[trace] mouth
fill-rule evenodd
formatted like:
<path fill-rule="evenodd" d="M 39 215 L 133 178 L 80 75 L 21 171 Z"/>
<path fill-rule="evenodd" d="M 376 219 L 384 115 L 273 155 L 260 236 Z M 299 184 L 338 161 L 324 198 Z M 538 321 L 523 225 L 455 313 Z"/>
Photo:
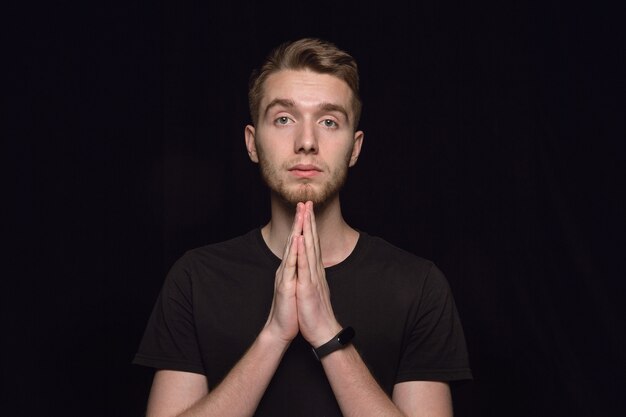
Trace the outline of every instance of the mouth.
<path fill-rule="evenodd" d="M 318 167 L 314 165 L 308 164 L 299 164 L 289 168 L 289 172 L 290 172 L 295 176 L 302 178 L 310 178 L 315 176 L 319 174 L 322 170 Z"/>

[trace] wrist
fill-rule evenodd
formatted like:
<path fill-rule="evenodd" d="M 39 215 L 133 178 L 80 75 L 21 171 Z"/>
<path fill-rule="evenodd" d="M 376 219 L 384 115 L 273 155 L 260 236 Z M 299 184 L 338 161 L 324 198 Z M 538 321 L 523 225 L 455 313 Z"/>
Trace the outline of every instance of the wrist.
<path fill-rule="evenodd" d="M 290 344 L 293 338 L 285 338 L 281 333 L 276 331 L 271 327 L 266 325 L 261 331 L 257 337 L 258 343 L 268 346 L 274 349 L 279 350 L 286 351 Z"/>
<path fill-rule="evenodd" d="M 316 348 L 326 343 L 337 335 L 343 328 L 339 323 L 335 321 L 334 323 L 324 326 L 308 341 L 312 347 Z"/>
<path fill-rule="evenodd" d="M 318 347 L 312 347 L 313 354 L 314 354 L 318 361 L 330 354 L 334 352 L 342 349 L 351 344 L 353 339 L 355 335 L 355 331 L 351 326 L 347 326 L 337 333 L 335 336 L 325 343 Z"/>

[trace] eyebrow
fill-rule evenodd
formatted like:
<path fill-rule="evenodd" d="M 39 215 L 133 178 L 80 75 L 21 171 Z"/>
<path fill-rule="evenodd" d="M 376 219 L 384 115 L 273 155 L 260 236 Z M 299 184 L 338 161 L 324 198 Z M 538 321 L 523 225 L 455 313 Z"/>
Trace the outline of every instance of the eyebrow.
<path fill-rule="evenodd" d="M 288 108 L 292 108 L 295 107 L 295 103 L 293 100 L 277 98 L 273 100 L 266 106 L 266 107 L 264 112 L 266 116 L 267 114 L 271 109 L 272 108 L 276 106 L 280 106 Z"/>
<path fill-rule="evenodd" d="M 336 104 L 327 102 L 323 102 L 318 106 L 320 110 L 326 111 L 329 112 L 338 112 L 342 114 L 349 123 L 350 119 L 347 111 L 343 106 Z"/>
<path fill-rule="evenodd" d="M 328 112 L 338 112 L 342 114 L 349 122 L 350 120 L 347 110 L 343 106 L 336 104 L 328 102 L 323 102 L 318 105 L 318 107 L 320 110 Z M 265 116 L 273 107 L 277 106 L 281 106 L 287 108 L 292 108 L 296 106 L 294 101 L 289 99 L 280 98 L 276 98 L 271 101 L 266 107 L 264 112 Z"/>

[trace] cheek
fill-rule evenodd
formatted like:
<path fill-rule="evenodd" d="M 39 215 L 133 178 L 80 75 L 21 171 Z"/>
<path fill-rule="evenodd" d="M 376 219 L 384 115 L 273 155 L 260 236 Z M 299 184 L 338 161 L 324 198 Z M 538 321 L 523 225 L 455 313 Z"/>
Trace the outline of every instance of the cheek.
<path fill-rule="evenodd" d="M 338 153 L 340 155 L 341 161 L 342 162 L 347 165 L 350 161 L 352 154 L 353 149 L 353 145 L 351 141 L 350 141 L 348 146 L 344 146 Z"/>
<path fill-rule="evenodd" d="M 278 155 L 282 155 L 293 148 L 293 134 L 287 131 L 289 129 L 275 129 L 261 137 L 257 137 L 257 147 L 260 147 L 272 154 Z"/>

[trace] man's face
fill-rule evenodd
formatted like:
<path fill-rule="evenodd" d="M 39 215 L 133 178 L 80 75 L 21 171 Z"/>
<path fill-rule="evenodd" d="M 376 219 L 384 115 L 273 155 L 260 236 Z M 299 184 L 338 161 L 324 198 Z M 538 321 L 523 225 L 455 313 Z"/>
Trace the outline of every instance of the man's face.
<path fill-rule="evenodd" d="M 352 109 L 352 91 L 344 81 L 334 76 L 305 70 L 284 70 L 271 74 L 265 81 L 257 127 L 246 126 L 246 143 L 251 160 L 259 163 L 262 176 L 274 195 L 291 204 L 311 200 L 317 205 L 321 205 L 336 197 L 347 176 L 347 169 L 356 163 L 361 147 L 363 132 L 354 132 L 354 115 Z"/>

